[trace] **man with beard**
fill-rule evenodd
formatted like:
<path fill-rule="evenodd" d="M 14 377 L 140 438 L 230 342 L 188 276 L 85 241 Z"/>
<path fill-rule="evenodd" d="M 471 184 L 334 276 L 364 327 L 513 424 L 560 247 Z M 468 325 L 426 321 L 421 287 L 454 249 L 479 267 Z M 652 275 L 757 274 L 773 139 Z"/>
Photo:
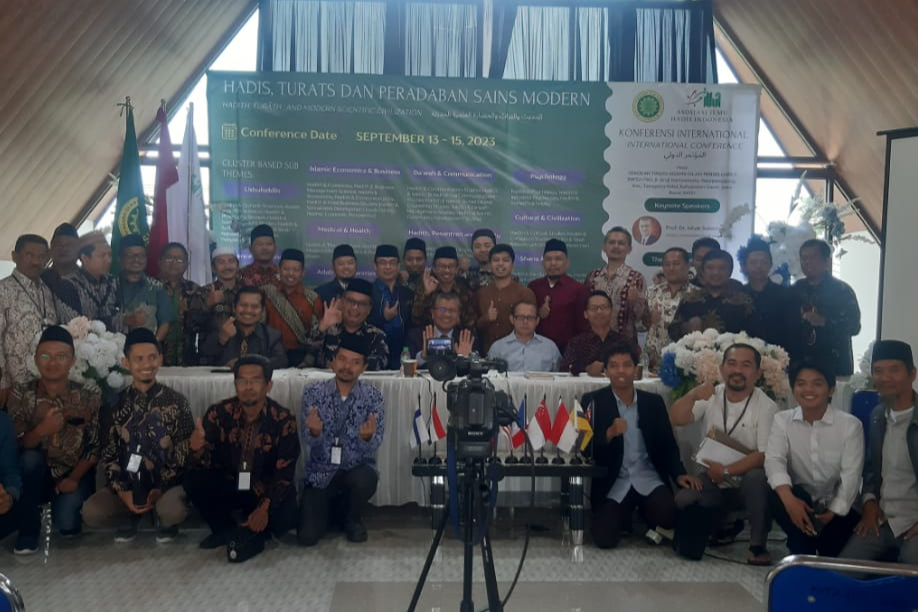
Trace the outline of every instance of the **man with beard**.
<path fill-rule="evenodd" d="M 253 228 L 250 233 L 250 252 L 254 261 L 241 271 L 242 284 L 262 288 L 265 284 L 277 282 L 278 278 L 278 269 L 273 260 L 276 253 L 276 245 L 274 231 L 269 225 L 262 224 Z"/>
<path fill-rule="evenodd" d="M 874 346 L 872 356 L 872 379 L 881 401 L 871 414 L 868 434 L 870 438 L 863 480 L 863 516 L 840 556 L 846 558 L 896 562 L 918 565 L 918 415 L 915 411 L 916 397 L 913 387 L 917 375 L 911 348 L 907 343 L 895 340 L 879 340 Z"/>
<path fill-rule="evenodd" d="M 261 321 L 264 308 L 264 294 L 259 288 L 251 286 L 242 286 L 236 294 L 234 306 L 234 316 L 227 318 L 217 334 L 209 336 L 202 350 L 202 354 L 213 364 L 232 368 L 238 358 L 251 354 L 257 354 L 267 357 L 274 368 L 287 368 L 287 357 L 283 345 L 280 332 Z"/>
<path fill-rule="evenodd" d="M 557 239 L 549 239 L 544 246 L 542 264 L 546 275 L 527 284 L 535 296 L 540 320 L 536 332 L 555 342 L 559 351 L 563 353 L 569 341 L 580 331 L 585 331 L 586 323 L 582 315 L 588 292 L 584 285 L 567 274 L 570 263 L 565 242 Z"/>
<path fill-rule="evenodd" d="M 695 290 L 689 281 L 689 254 L 681 247 L 673 247 L 666 250 L 663 255 L 662 268 L 664 282 L 652 286 L 647 289 L 647 299 L 648 307 L 644 314 L 644 323 L 648 330 L 645 345 L 650 371 L 657 373 L 663 349 L 671 343 L 668 329 L 682 300 L 686 294 Z"/>
<path fill-rule="evenodd" d="M 212 267 L 216 280 L 212 283 L 205 285 L 201 290 L 204 299 L 203 312 L 196 313 L 195 317 L 202 321 L 203 332 L 199 344 L 201 365 L 210 365 L 208 358 L 203 352 L 203 348 L 211 335 L 218 335 L 220 330 L 227 318 L 233 316 L 236 291 L 241 287 L 241 278 L 238 258 L 234 249 L 219 247 L 212 252 Z"/>
<path fill-rule="evenodd" d="M 213 549 L 226 544 L 233 529 L 241 527 L 266 538 L 270 533 L 279 538 L 295 526 L 297 512 L 294 476 L 300 451 L 295 418 L 288 410 L 267 396 L 271 389 L 273 369 L 267 359 L 259 355 L 248 355 L 239 359 L 234 365 L 235 396 L 209 407 L 202 419 L 197 419 L 189 444 L 195 469 L 189 472 L 185 481 L 185 488 L 190 499 L 211 529 L 211 534 L 198 544 L 201 549 Z"/>
<path fill-rule="evenodd" d="M 303 427 L 301 437 L 303 448 L 310 448 L 310 457 L 305 469 L 298 538 L 303 546 L 314 546 L 327 530 L 331 516 L 339 520 L 349 541 L 357 543 L 367 541 L 367 531 L 362 521 L 362 512 L 377 488 L 376 453 L 384 436 L 385 416 L 382 394 L 374 387 L 357 379 L 367 368 L 368 345 L 365 338 L 357 336 L 344 337 L 330 365 L 335 375 L 333 379 L 308 386 L 304 391 L 302 406 Z"/>
<path fill-rule="evenodd" d="M 41 275 L 43 280 L 51 289 L 55 296 L 75 312 L 79 312 L 80 308 L 79 296 L 74 286 L 67 280 L 78 272 L 77 262 L 79 258 L 79 237 L 76 229 L 71 223 L 62 223 L 55 229 L 50 242 L 50 249 L 51 265 Z"/>
<path fill-rule="evenodd" d="M 756 384 L 761 375 L 761 356 L 755 348 L 747 344 L 737 343 L 725 350 L 720 371 L 724 383 L 716 386 L 708 383 L 697 387 L 674 403 L 670 411 L 671 425 L 686 426 L 703 419 L 705 434 L 716 433 L 730 438 L 747 451 L 745 457 L 728 465 L 711 462 L 701 477 L 703 487 L 702 491 L 684 490 L 677 493 L 675 500 L 680 516 L 703 544 L 690 554 L 690 558 L 701 558 L 704 543 L 720 522 L 726 510 L 742 504 L 748 513 L 751 529 L 748 563 L 755 565 L 768 565 L 771 558 L 767 550 L 768 522 L 768 486 L 763 466 L 768 440 L 777 406 Z M 737 527 L 717 537 L 719 545 L 729 543 L 742 528 L 741 520 Z M 725 482 L 731 486 L 723 489 Z"/>
<path fill-rule="evenodd" d="M 188 516 L 181 484 L 189 453 L 189 441 L 194 425 L 187 399 L 180 393 L 157 382 L 156 377 L 162 361 L 159 344 L 153 333 L 144 327 L 130 331 L 125 340 L 123 366 L 132 377 L 132 385 L 119 394 L 108 421 L 108 430 L 103 432 L 103 448 L 99 462 L 105 470 L 108 486 L 92 495 L 84 504 L 83 517 L 87 525 L 96 529 L 120 525 L 115 534 L 115 542 L 130 542 L 136 537 L 141 519 L 153 511 L 159 523 L 157 542 L 169 542 L 177 536 L 179 524 Z"/>
<path fill-rule="evenodd" d="M 422 283 L 422 276 L 426 268 L 427 260 L 427 253 L 425 241 L 419 238 L 413 237 L 406 240 L 404 247 L 404 270 L 400 272 L 400 277 L 409 290 L 414 294 Z"/>
<path fill-rule="evenodd" d="M 305 268 L 305 254 L 299 249 L 285 249 L 282 253 L 279 266 L 280 281 L 276 284 L 265 284 L 263 288 L 266 299 L 267 324 L 281 333 L 282 341 L 287 357 L 287 364 L 292 367 L 303 364 L 309 366 L 314 365 L 319 336 L 318 323 L 324 312 L 323 302 L 316 292 L 302 284 Z"/>

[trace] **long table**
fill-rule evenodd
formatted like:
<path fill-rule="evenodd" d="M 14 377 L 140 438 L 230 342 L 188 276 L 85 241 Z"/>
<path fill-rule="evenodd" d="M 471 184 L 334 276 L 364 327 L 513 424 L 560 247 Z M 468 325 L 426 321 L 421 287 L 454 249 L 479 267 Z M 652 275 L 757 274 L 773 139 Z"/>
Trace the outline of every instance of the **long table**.
<path fill-rule="evenodd" d="M 385 408 L 385 434 L 376 459 L 381 479 L 372 502 L 377 505 L 401 505 L 413 502 L 428 506 L 428 489 L 421 480 L 412 476 L 412 465 L 418 453 L 410 448 L 414 412 L 420 402 L 424 419 L 428 418 L 431 404 L 435 397 L 441 419 L 447 420 L 446 394 L 441 384 L 424 374 L 408 379 L 392 372 L 367 373 L 360 378 L 377 388 L 383 393 Z M 607 379 L 584 376 L 576 377 L 561 375 L 494 375 L 488 377 L 496 389 L 506 391 L 517 406 L 525 398 L 529 418 L 543 397 L 553 417 L 560 398 L 569 407 L 585 393 L 607 385 Z M 162 368 L 157 379 L 188 397 L 194 417 L 202 416 L 208 406 L 235 395 L 232 373 L 214 372 L 210 367 L 191 368 Z M 303 391 L 306 386 L 333 377 L 328 370 L 303 369 L 275 370 L 269 396 L 295 413 L 300 427 L 303 419 L 301 407 Z M 702 436 L 701 427 L 697 425 L 674 428 L 686 467 Z M 670 391 L 658 378 L 636 381 L 637 388 L 660 394 L 670 405 Z M 851 391 L 840 381 L 832 404 L 838 408 L 850 411 Z M 528 485 L 520 478 L 508 478 L 503 490 L 525 490 Z M 545 480 L 538 483 L 538 491 L 554 491 L 558 484 Z M 509 447 L 504 435 L 499 439 L 498 454 L 506 454 Z M 436 450 L 445 457 L 445 446 L 441 442 Z M 433 447 L 423 448 L 424 455 L 433 455 Z"/>

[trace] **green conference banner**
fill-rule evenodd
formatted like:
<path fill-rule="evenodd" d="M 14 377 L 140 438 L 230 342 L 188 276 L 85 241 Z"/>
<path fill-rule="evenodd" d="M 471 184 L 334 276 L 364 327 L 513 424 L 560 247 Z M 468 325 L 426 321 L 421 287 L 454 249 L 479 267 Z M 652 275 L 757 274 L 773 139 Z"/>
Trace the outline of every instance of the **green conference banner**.
<path fill-rule="evenodd" d="M 706 130 L 700 114 L 679 123 L 684 104 L 669 104 L 669 99 L 706 101 L 696 85 L 508 81 L 290 73 L 208 73 L 211 170 L 211 220 L 219 245 L 235 247 L 245 258 L 250 228 L 262 222 L 274 226 L 279 248 L 300 247 L 307 256 L 307 284 L 316 284 L 331 277 L 330 255 L 335 245 L 349 242 L 358 254 L 359 275 L 373 278 L 372 256 L 377 244 L 390 243 L 402 247 L 407 236 L 418 236 L 427 241 L 429 256 L 437 246 L 452 245 L 470 257 L 469 239 L 475 228 L 488 227 L 517 250 L 517 272 L 524 281 L 541 275 L 541 250 L 547 238 L 560 238 L 568 244 L 572 275 L 582 279 L 589 270 L 602 265 L 602 233 L 617 224 L 634 231 L 636 242 L 632 265 L 648 272 L 659 248 L 720 226 L 731 207 L 753 200 L 758 91 L 738 87 L 754 105 L 740 129 L 735 125 L 728 87 L 716 86 L 717 109 L 693 103 L 686 108 L 713 112 L 732 121 Z M 668 176 L 640 176 L 649 164 L 659 164 Z M 651 129 L 648 124 L 675 120 L 678 127 Z M 648 246 L 647 230 L 655 249 L 639 253 Z M 719 179 L 701 180 L 713 171 Z"/>

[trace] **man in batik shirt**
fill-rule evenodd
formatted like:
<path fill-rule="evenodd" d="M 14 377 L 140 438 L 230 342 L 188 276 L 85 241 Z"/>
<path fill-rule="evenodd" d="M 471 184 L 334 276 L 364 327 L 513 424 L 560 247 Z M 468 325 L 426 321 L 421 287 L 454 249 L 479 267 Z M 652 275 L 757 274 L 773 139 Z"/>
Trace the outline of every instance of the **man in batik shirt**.
<path fill-rule="evenodd" d="M 363 279 L 354 279 L 349 284 L 341 299 L 333 299 L 326 311 L 319 325 L 320 332 L 324 334 L 323 346 L 319 356 L 319 367 L 328 367 L 345 337 L 356 336 L 364 338 L 368 345 L 367 368 L 372 371 L 385 370 L 389 359 L 389 351 L 384 331 L 366 321 L 372 308 L 373 285 Z"/>
<path fill-rule="evenodd" d="M 324 304 L 316 292 L 301 283 L 305 272 L 305 254 L 299 249 L 285 249 L 281 255 L 279 267 L 280 281 L 276 284 L 267 284 L 263 287 L 266 299 L 267 324 L 280 332 L 283 346 L 286 352 L 288 366 L 315 366 L 315 355 L 321 343 L 321 336 L 318 330 L 318 325 L 324 313 Z"/>
<path fill-rule="evenodd" d="M 101 232 L 91 232 L 81 237 L 79 253 L 81 267 L 69 279 L 77 291 L 80 302 L 80 314 L 91 320 L 100 320 L 109 331 L 121 331 L 122 315 L 119 310 L 119 286 L 118 279 L 110 274 L 112 262 L 112 250 Z"/>
<path fill-rule="evenodd" d="M 212 252 L 212 265 L 216 280 L 202 288 L 203 302 L 202 311 L 195 316 L 203 321 L 202 335 L 199 344 L 199 357 L 201 365 L 212 365 L 211 361 L 203 351 L 203 347 L 211 335 L 218 335 L 220 330 L 228 318 L 233 316 L 236 291 L 241 287 L 241 277 L 238 257 L 233 249 L 218 247 Z"/>
<path fill-rule="evenodd" d="M 207 322 L 204 310 L 204 295 L 200 286 L 184 277 L 188 264 L 188 253 L 184 245 L 173 241 L 163 247 L 159 263 L 160 282 L 166 295 L 171 301 L 175 319 L 163 341 L 164 366 L 198 366 L 198 345 L 202 331 Z"/>
<path fill-rule="evenodd" d="M 694 290 L 689 280 L 689 253 L 680 247 L 672 247 L 664 252 L 662 265 L 665 282 L 647 288 L 647 299 L 648 305 L 644 315 L 644 322 L 648 330 L 645 348 L 650 371 L 655 373 L 658 369 L 663 349 L 672 342 L 668 329 L 683 298 L 687 293 Z"/>
<path fill-rule="evenodd" d="M 242 284 L 262 288 L 265 284 L 277 282 L 278 278 L 278 268 L 273 262 L 276 251 L 276 243 L 273 228 L 264 223 L 253 228 L 250 233 L 250 252 L 253 258 L 253 262 L 241 270 Z"/>

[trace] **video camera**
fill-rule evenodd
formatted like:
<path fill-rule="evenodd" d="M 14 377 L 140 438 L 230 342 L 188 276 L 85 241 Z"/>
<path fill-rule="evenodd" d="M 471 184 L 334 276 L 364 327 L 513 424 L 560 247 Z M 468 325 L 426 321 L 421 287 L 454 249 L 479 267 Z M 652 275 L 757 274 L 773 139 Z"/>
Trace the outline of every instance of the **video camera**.
<path fill-rule="evenodd" d="M 508 365 L 506 361 L 499 359 L 491 360 L 483 359 L 474 353 L 468 357 L 455 355 L 451 348 L 447 351 L 433 350 L 428 343 L 428 367 L 431 375 L 435 380 L 445 383 L 463 375 L 466 379 L 456 382 L 450 382 L 446 385 L 447 397 L 449 441 L 454 444 L 457 458 L 462 459 L 485 459 L 492 454 L 492 442 L 496 437 L 500 426 L 510 425 L 514 419 L 513 409 L 506 392 L 496 391 L 490 381 L 482 377 L 491 369 L 506 373 Z"/>

